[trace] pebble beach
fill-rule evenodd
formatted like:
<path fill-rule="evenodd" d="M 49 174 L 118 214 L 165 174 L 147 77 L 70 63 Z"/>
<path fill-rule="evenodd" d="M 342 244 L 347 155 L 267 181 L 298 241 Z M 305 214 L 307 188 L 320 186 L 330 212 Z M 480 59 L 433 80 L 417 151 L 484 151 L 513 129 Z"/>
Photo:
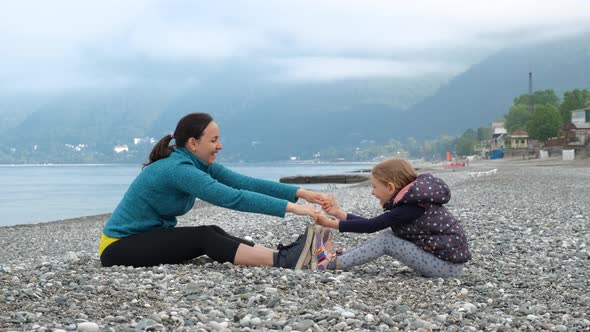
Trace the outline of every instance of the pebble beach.
<path fill-rule="evenodd" d="M 459 279 L 426 279 L 388 256 L 345 271 L 319 272 L 223 264 L 201 257 L 181 265 L 163 265 L 149 268 L 101 267 L 97 252 L 101 231 L 108 214 L 40 224 L 0 227 L 0 331 L 236 331 L 259 330 L 294 331 L 345 331 L 349 330 L 416 331 L 590 331 L 590 161 L 533 160 L 511 161 L 474 161 L 466 168 L 421 170 L 437 175 L 449 184 L 452 194 L 448 207 L 462 222 L 469 240 L 473 259 L 467 263 L 464 276 Z M 238 212 L 198 203 L 193 210 L 179 218 L 178 226 L 215 224 L 238 237 L 251 237 L 256 243 L 271 247 L 295 240 L 312 219 L 290 215 L 284 219 L 256 214 Z M 371 216 L 382 213 L 367 184 L 333 190 L 342 208 L 357 215 Z M 335 233 L 337 247 L 350 248 L 372 234 Z"/>

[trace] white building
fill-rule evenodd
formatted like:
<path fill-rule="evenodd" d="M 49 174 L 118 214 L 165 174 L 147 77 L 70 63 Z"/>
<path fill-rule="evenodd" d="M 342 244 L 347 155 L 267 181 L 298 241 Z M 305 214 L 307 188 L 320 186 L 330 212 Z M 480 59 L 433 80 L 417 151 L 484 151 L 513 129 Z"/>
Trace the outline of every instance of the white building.
<path fill-rule="evenodd" d="M 113 151 L 116 153 L 128 152 L 129 150 L 128 146 L 126 145 L 116 145 L 115 147 L 114 145 Z"/>

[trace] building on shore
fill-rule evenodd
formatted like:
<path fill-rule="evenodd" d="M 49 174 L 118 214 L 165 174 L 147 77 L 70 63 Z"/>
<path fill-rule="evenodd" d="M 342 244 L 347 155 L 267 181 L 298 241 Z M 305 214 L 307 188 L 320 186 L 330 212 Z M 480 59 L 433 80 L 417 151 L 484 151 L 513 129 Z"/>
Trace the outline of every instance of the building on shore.
<path fill-rule="evenodd" d="M 571 112 L 571 122 L 567 128 L 572 134 L 572 136 L 576 138 L 572 140 L 571 145 L 586 146 L 590 141 L 590 106 L 583 109 L 575 110 Z"/>
<path fill-rule="evenodd" d="M 129 150 L 128 146 L 126 145 L 115 145 L 113 149 L 114 152 L 118 154 L 124 152 L 128 152 Z"/>

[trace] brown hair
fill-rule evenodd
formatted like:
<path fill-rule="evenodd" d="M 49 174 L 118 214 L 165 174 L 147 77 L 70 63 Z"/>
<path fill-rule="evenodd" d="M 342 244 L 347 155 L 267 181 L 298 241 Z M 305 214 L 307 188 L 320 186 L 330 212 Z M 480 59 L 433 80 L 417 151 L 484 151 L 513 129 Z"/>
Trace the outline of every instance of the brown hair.
<path fill-rule="evenodd" d="M 174 150 L 174 146 L 185 147 L 188 140 L 192 137 L 196 139 L 200 139 L 205 129 L 214 119 L 207 113 L 190 113 L 182 118 L 178 123 L 174 132 L 165 136 L 155 145 L 150 154 L 149 158 L 149 162 L 145 163 L 144 166 L 145 167 L 158 160 L 169 157 L 169 156 Z M 176 145 L 169 146 L 172 139 L 176 139 Z"/>
<path fill-rule="evenodd" d="M 388 159 L 374 166 L 372 170 L 372 176 L 377 180 L 385 184 L 392 182 L 397 192 L 415 180 L 417 176 L 416 172 L 409 162 L 401 159 Z"/>

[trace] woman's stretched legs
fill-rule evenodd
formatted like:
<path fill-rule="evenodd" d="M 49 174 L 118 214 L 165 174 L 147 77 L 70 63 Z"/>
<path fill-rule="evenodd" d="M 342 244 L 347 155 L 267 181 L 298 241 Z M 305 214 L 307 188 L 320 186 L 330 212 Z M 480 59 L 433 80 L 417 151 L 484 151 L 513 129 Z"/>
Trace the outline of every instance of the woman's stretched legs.
<path fill-rule="evenodd" d="M 249 262 L 259 265 L 265 265 L 266 260 L 259 261 L 262 264 L 256 264 L 261 257 L 268 256 L 272 264 L 272 250 L 258 246 L 254 247 L 254 243 L 230 235 L 217 226 L 198 226 L 190 227 L 159 228 L 143 233 L 123 238 L 109 245 L 101 255 L 101 262 L 103 266 L 121 265 L 132 266 L 152 266 L 162 264 L 176 264 L 205 254 L 217 262 L 234 262 L 238 251 L 244 251 L 253 256 Z"/>
<path fill-rule="evenodd" d="M 272 253 L 274 253 L 278 251 L 276 250 L 255 244 L 253 242 L 240 238 L 234 236 L 224 231 L 221 227 L 214 225 L 210 225 L 214 230 L 220 234 L 244 244 L 251 247 L 257 248 L 260 250 Z M 249 264 L 240 264 L 242 265 L 251 265 Z M 236 262 L 234 263 L 239 264 L 241 263 Z M 239 253 L 239 248 L 238 251 Z"/>
<path fill-rule="evenodd" d="M 349 250 L 345 251 L 343 255 L 337 258 L 337 268 L 346 268 L 363 264 L 373 260 L 384 255 L 388 255 L 392 257 L 415 270 L 424 276 L 429 277 L 460 277 L 463 272 L 463 264 L 454 264 L 440 259 L 416 246 L 414 243 L 404 240 L 396 236 L 391 229 L 386 229 L 360 245 Z M 328 267 L 333 268 L 333 263 Z"/>

